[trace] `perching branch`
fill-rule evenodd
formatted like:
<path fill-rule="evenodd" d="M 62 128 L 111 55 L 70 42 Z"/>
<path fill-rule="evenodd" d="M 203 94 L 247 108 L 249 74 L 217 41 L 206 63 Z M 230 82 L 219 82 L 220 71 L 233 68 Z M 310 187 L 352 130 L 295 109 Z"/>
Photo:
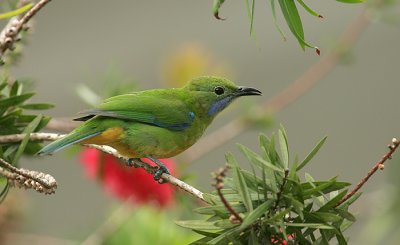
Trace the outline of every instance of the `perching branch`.
<path fill-rule="evenodd" d="M 49 194 L 53 194 L 57 187 L 57 183 L 55 179 L 51 175 L 40 172 L 35 171 L 21 168 L 17 168 L 13 166 L 9 163 L 4 160 L 5 159 L 0 158 L 0 175 L 2 175 L 8 179 L 9 184 L 20 188 L 24 187 L 26 189 L 33 189 L 40 193 Z"/>
<path fill-rule="evenodd" d="M 45 5 L 52 0 L 41 0 L 36 4 L 28 11 L 22 16 L 16 16 L 10 19 L 8 23 L 0 33 L 0 59 L 1 61 L 7 49 L 11 49 L 12 50 L 16 41 L 18 40 L 18 36 L 25 26 L 27 22 L 41 10 Z"/>
<path fill-rule="evenodd" d="M 197 189 L 190 185 L 178 179 L 173 176 L 164 173 L 161 177 L 165 180 L 187 192 L 193 196 L 207 203 L 207 201 L 203 197 L 203 193 Z M 128 165 L 129 165 L 129 158 L 121 155 L 113 148 L 108 146 L 103 146 L 90 144 L 85 146 L 97 149 L 105 153 L 110 154 L 114 156 L 122 161 Z M 64 135 L 49 133 L 31 133 L 30 136 L 30 140 L 35 141 L 53 141 L 63 137 Z M 0 136 L 0 143 L 14 143 L 19 142 L 23 140 L 26 134 L 15 134 L 13 135 L 8 135 Z M 150 174 L 154 174 L 158 168 L 136 159 L 133 163 L 135 168 L 136 167 L 144 168 L 143 169 Z M 18 170 L 18 169 L 12 166 L 12 167 Z"/>
<path fill-rule="evenodd" d="M 236 212 L 225 198 L 221 190 L 222 190 L 224 185 L 223 182 L 224 177 L 225 177 L 229 167 L 227 164 L 224 168 L 220 168 L 219 170 L 215 172 L 216 176 L 215 177 L 215 181 L 216 181 L 214 185 L 221 200 L 226 209 L 231 213 L 231 217 L 229 218 L 232 223 L 242 223 L 243 221 L 242 217 Z"/>
<path fill-rule="evenodd" d="M 355 194 L 356 194 L 359 189 L 364 185 L 375 172 L 379 169 L 383 170 L 384 168 L 384 164 L 387 160 L 391 158 L 393 154 L 396 150 L 400 144 L 400 141 L 393 137 L 392 142 L 392 143 L 388 145 L 389 150 L 374 166 L 368 173 L 355 187 L 352 191 L 348 193 L 337 203 L 336 203 L 335 207 L 339 206 L 341 204 L 346 201 L 350 198 Z"/>
<path fill-rule="evenodd" d="M 132 162 L 132 160 L 130 163 L 129 158 L 128 158 L 119 154 L 114 148 L 107 146 L 101 145 L 103 146 L 91 144 L 90 145 L 86 145 L 86 146 L 97 149 L 105 153 L 112 155 L 122 161 L 128 166 L 132 164 L 133 162 L 133 166 L 136 167 L 142 168 L 147 172 L 150 174 L 154 174 L 157 170 L 159 168 L 155 166 L 151 166 L 150 164 L 140 161 L 139 159 Z M 201 200 L 206 203 L 209 203 L 203 198 L 203 194 L 201 191 L 190 185 L 169 174 L 163 173 L 161 176 L 162 179 L 178 187 L 187 192 L 193 196 Z"/>

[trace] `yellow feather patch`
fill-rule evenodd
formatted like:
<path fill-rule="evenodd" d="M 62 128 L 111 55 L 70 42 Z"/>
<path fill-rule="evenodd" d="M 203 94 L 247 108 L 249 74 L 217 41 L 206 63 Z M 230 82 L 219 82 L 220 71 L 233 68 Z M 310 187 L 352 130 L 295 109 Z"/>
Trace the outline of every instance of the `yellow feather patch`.
<path fill-rule="evenodd" d="M 81 142 L 81 144 L 93 144 L 104 145 L 112 143 L 119 140 L 119 139 L 121 135 L 124 131 L 122 128 L 118 127 L 113 127 L 115 128 L 110 128 L 106 130 L 102 133 L 96 136 L 90 138 Z"/>

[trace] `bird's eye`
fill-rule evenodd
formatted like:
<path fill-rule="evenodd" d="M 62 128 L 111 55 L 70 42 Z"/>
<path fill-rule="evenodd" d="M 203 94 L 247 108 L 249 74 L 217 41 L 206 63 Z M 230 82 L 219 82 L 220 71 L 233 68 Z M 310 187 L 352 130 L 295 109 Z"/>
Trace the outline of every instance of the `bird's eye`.
<path fill-rule="evenodd" d="M 215 94 L 220 95 L 224 93 L 224 88 L 219 86 L 214 89 Z"/>

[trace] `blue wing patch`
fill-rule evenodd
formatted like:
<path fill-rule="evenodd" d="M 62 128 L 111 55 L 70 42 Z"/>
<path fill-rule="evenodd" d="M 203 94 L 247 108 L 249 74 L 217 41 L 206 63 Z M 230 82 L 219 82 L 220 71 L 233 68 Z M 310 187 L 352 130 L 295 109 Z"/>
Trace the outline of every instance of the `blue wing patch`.
<path fill-rule="evenodd" d="M 163 123 L 156 120 L 154 120 L 154 124 L 157 126 L 170 129 L 170 130 L 179 131 L 183 130 L 191 126 L 191 125 L 195 118 L 195 113 L 193 112 L 189 112 L 188 114 L 188 118 L 189 120 L 185 122 L 176 124 L 168 124 L 168 125 Z"/>

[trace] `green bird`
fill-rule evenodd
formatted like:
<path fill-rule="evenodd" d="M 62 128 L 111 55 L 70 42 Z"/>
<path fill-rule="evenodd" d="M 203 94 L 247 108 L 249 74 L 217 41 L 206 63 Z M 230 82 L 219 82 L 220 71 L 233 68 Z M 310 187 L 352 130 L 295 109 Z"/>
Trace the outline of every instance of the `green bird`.
<path fill-rule="evenodd" d="M 163 173 L 170 173 L 167 169 L 157 158 L 170 158 L 186 150 L 199 139 L 218 113 L 228 106 L 232 101 L 241 96 L 256 95 L 263 95 L 260 91 L 254 88 L 239 86 L 224 78 L 209 76 L 195 78 L 181 88 L 159 89 L 148 90 L 115 96 L 107 99 L 94 109 L 84 111 L 82 116 L 73 120 L 85 122 L 64 137 L 49 144 L 39 151 L 38 155 L 47 155 L 77 143 L 84 144 L 108 145 L 114 148 L 121 154 L 127 157 L 132 161 L 139 158 L 148 158 L 160 167 L 154 175 L 154 179 L 158 181 Z"/>

